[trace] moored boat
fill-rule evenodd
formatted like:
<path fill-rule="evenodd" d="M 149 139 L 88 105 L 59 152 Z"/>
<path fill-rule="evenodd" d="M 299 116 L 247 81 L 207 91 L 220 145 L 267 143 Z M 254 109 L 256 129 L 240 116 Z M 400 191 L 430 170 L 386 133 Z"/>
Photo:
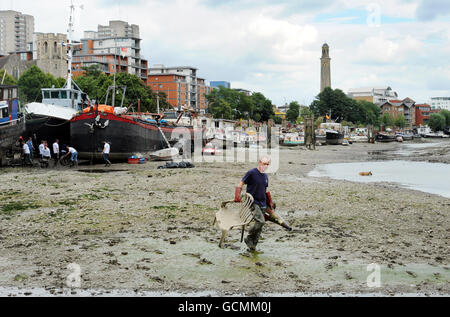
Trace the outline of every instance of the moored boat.
<path fill-rule="evenodd" d="M 14 85 L 0 85 L 0 166 L 5 165 L 14 158 L 14 154 L 20 154 L 22 149 L 18 145 L 18 140 L 23 134 L 25 127 L 25 120 L 19 108 L 18 93 L 18 87 Z"/>
<path fill-rule="evenodd" d="M 387 134 L 383 133 L 378 133 L 375 138 L 375 141 L 380 142 L 394 142 L 396 140 L 396 136 L 394 135 Z"/>

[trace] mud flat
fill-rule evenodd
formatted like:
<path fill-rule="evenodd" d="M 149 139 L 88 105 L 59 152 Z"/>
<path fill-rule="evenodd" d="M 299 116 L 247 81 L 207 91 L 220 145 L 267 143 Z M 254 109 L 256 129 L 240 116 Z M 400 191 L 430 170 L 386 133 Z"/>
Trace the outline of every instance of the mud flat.
<path fill-rule="evenodd" d="M 195 169 L 156 169 L 162 163 L 152 162 L 140 165 L 114 164 L 107 173 L 102 166 L 52 169 L 7 168 L 0 171 L 0 295 L 5 296 L 83 296 L 109 294 L 152 294 L 245 295 L 300 296 L 348 294 L 361 296 L 414 294 L 426 296 L 448 295 L 450 291 L 450 199 L 440 196 L 403 188 L 392 183 L 359 183 L 306 176 L 319 164 L 395 159 L 450 163 L 450 141 L 441 141 L 439 145 L 422 148 L 410 155 L 396 154 L 402 144 L 354 144 L 350 146 L 323 146 L 314 151 L 297 148 L 280 148 L 280 167 L 276 173 L 269 175 L 269 187 L 278 207 L 278 213 L 295 228 L 291 233 L 271 223 L 266 224 L 258 247 L 263 253 L 249 254 L 240 240 L 240 230 L 231 231 L 223 249 L 217 248 L 221 232 L 211 224 L 221 201 L 233 199 L 234 188 L 247 170 L 254 167 L 256 163 L 195 163 Z"/>

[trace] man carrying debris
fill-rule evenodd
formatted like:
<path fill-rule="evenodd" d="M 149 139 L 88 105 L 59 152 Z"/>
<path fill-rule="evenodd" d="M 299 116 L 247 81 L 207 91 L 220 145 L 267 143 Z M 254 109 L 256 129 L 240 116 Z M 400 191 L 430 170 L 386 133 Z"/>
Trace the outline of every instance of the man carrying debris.
<path fill-rule="evenodd" d="M 251 251 L 255 251 L 263 227 L 265 223 L 265 214 L 268 207 L 273 209 L 273 203 L 269 192 L 265 193 L 268 186 L 268 177 L 265 173 L 270 164 L 270 157 L 264 156 L 259 159 L 258 167 L 248 171 L 240 183 L 235 189 L 235 202 L 241 202 L 241 192 L 245 183 L 247 186 L 247 192 L 253 196 L 254 200 L 252 209 L 254 216 L 255 223 L 250 229 L 248 235 L 244 240 L 246 244 Z"/>

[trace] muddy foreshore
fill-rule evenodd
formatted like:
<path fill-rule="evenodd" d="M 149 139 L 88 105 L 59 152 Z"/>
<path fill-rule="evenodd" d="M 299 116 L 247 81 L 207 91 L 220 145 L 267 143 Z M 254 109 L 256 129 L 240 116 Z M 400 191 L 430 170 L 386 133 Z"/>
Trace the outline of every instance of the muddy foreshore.
<path fill-rule="evenodd" d="M 301 148 L 280 148 L 280 169 L 269 177 L 269 188 L 277 204 L 277 211 L 294 229 L 291 233 L 272 223 L 266 223 L 258 249 L 264 252 L 249 255 L 237 229 L 231 231 L 222 250 L 218 248 L 220 232 L 212 223 L 220 202 L 233 199 L 235 187 L 248 169 L 255 167 L 256 163 L 195 163 L 194 169 L 156 169 L 162 162 L 151 162 L 140 165 L 114 164 L 105 174 L 103 165 L 81 166 L 76 169 L 0 168 L 0 295 L 98 295 L 124 292 L 128 294 L 213 294 L 223 296 L 238 294 L 249 296 L 295 294 L 372 294 L 391 295 L 403 293 L 441 295 L 450 295 L 450 199 L 385 183 L 358 183 L 306 176 L 318 164 L 394 159 L 450 163 L 450 141 L 439 141 L 442 145 L 412 152 L 408 157 L 395 154 L 399 143 L 355 144 L 348 146 L 324 146 L 312 151 Z M 369 287 L 367 282 L 376 270 L 368 265 L 378 264 L 380 285 Z M 77 273 L 75 267 L 79 268 L 80 280 L 69 289 L 66 278 Z"/>

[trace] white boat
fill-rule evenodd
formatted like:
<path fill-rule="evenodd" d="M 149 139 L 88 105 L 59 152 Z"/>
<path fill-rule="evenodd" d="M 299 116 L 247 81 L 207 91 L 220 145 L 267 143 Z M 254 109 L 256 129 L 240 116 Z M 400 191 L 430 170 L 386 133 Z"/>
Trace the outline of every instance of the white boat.
<path fill-rule="evenodd" d="M 47 88 L 41 89 L 42 97 L 42 102 L 35 102 L 29 103 L 24 106 L 24 111 L 26 115 L 26 134 L 35 137 L 36 141 L 45 140 L 50 142 L 56 138 L 59 138 L 61 144 L 66 143 L 70 141 L 70 127 L 69 122 L 75 114 L 83 110 L 83 106 L 88 106 L 91 102 L 88 97 L 72 80 L 72 49 L 74 44 L 72 42 L 74 7 L 72 4 L 69 25 L 69 43 L 67 44 L 68 52 L 68 70 L 66 83 L 63 88 Z"/>
<path fill-rule="evenodd" d="M 150 160 L 155 161 L 171 161 L 175 159 L 179 158 L 179 150 L 176 148 L 170 147 L 172 148 L 167 148 L 157 151 L 153 152 L 149 154 Z"/>

